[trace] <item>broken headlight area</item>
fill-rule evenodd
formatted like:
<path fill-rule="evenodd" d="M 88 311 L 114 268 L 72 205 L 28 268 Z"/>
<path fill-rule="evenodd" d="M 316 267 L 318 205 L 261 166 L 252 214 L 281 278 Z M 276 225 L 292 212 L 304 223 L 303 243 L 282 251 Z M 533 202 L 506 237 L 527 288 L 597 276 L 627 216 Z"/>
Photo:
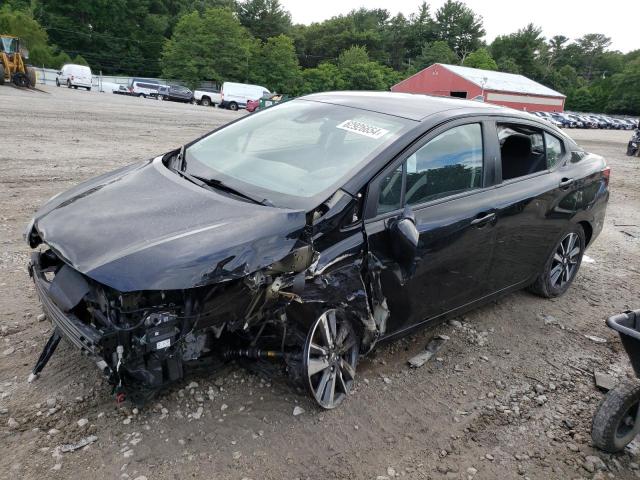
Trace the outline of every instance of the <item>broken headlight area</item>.
<path fill-rule="evenodd" d="M 275 264 L 271 268 L 248 275 L 244 278 L 186 290 L 148 291 L 122 293 L 96 282 L 75 270 L 59 259 L 52 249 L 32 254 L 30 270 L 44 310 L 54 327 L 54 332 L 33 370 L 32 376 L 38 376 L 55 350 L 60 338 L 65 337 L 94 361 L 113 386 L 113 391 L 119 401 L 127 398 L 137 404 L 143 403 L 164 387 L 183 378 L 190 369 L 201 367 L 212 368 L 232 359 L 245 358 L 256 360 L 276 361 L 299 383 L 304 380 L 302 372 L 302 353 L 306 331 L 287 318 L 287 311 L 291 303 L 300 301 L 295 291 L 304 276 L 295 272 L 310 262 L 309 251 L 303 249 Z"/>

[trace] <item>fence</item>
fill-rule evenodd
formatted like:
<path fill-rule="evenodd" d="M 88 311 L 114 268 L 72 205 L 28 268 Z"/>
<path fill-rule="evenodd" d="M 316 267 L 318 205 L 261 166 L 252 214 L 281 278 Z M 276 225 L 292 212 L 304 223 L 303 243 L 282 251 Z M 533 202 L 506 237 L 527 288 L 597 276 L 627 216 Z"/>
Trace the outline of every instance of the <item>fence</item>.
<path fill-rule="evenodd" d="M 92 87 L 98 91 L 110 92 L 122 85 L 127 86 L 133 78 L 139 78 L 141 77 L 119 76 L 111 76 L 93 73 L 92 82 Z M 58 70 L 41 67 L 34 67 L 36 71 L 36 84 L 55 86 L 58 74 Z M 178 80 L 170 80 L 158 78 L 146 78 L 144 79 L 155 80 L 161 84 L 172 85 L 185 85 L 185 82 Z M 214 82 L 202 82 L 200 86 L 211 88 L 216 86 Z"/>

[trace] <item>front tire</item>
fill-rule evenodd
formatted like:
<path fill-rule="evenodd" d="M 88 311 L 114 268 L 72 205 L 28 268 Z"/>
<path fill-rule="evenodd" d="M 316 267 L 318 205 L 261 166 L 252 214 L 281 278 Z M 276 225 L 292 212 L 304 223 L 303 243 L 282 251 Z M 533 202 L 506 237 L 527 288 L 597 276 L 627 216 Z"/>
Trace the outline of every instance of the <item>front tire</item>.
<path fill-rule="evenodd" d="M 229 109 L 233 111 L 237 111 L 238 109 L 238 104 L 235 102 L 231 102 L 229 105 Z"/>
<path fill-rule="evenodd" d="M 552 252 L 545 265 L 543 270 L 529 289 L 534 293 L 545 298 L 550 298 L 557 297 L 565 293 L 573 281 L 580 267 L 585 247 L 585 236 L 583 228 L 579 225 L 572 225 L 568 231 L 564 234 Z"/>
<path fill-rule="evenodd" d="M 60 83 L 58 78 L 56 78 L 56 86 L 59 87 L 60 87 Z"/>
<path fill-rule="evenodd" d="M 619 384 L 607 393 L 594 415 L 592 426 L 592 435 L 593 445 L 602 450 L 612 453 L 622 451 L 635 437 L 640 431 L 640 382 L 634 381 L 625 381 Z"/>
<path fill-rule="evenodd" d="M 336 309 L 330 309 L 323 312 L 313 323 L 308 333 L 303 352 L 303 364 L 308 392 L 323 409 L 332 409 L 341 404 L 351 391 L 354 383 L 360 343 L 356 332 L 351 322 L 347 319 Z"/>
<path fill-rule="evenodd" d="M 69 88 L 69 90 L 72 86 L 70 80 L 67 80 L 67 88 Z"/>

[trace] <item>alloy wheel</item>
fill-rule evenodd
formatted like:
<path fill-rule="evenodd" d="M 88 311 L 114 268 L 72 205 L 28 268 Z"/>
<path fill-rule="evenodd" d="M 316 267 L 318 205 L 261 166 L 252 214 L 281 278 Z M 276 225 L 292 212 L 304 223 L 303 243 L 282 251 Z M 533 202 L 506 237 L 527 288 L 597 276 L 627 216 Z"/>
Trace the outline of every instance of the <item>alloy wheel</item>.
<path fill-rule="evenodd" d="M 572 279 L 576 272 L 580 257 L 581 249 L 578 234 L 571 232 L 564 237 L 559 244 L 554 254 L 550 271 L 550 277 L 551 285 L 555 288 L 561 288 Z"/>
<path fill-rule="evenodd" d="M 331 309 L 324 312 L 314 323 L 308 335 L 304 350 L 304 365 L 309 391 L 319 405 L 326 409 L 332 409 L 339 405 L 350 392 L 354 381 L 359 348 L 357 336 L 350 322 L 339 317 L 335 309 Z"/>

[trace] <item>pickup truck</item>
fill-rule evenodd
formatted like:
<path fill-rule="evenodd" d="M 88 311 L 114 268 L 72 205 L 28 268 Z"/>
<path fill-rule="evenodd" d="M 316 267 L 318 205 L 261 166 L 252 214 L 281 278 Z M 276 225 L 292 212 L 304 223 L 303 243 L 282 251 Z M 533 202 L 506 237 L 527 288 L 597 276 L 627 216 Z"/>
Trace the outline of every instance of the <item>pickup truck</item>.
<path fill-rule="evenodd" d="M 212 106 L 219 105 L 222 99 L 221 94 L 218 90 L 211 88 L 202 88 L 194 90 L 193 95 L 194 101 L 199 104 L 205 106 Z"/>

